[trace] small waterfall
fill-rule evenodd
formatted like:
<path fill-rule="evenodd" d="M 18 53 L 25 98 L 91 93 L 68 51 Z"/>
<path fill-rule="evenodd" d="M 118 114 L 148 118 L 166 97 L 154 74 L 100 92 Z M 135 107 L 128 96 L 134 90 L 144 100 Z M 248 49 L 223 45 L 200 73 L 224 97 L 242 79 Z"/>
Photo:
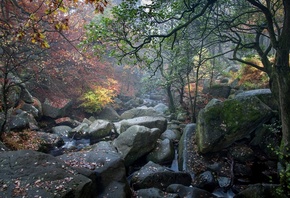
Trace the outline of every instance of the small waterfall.
<path fill-rule="evenodd" d="M 179 172 L 178 165 L 178 150 L 179 149 L 175 148 L 175 153 L 174 160 L 172 162 L 170 169 L 172 169 L 172 170 L 177 172 L 178 170 Z"/>

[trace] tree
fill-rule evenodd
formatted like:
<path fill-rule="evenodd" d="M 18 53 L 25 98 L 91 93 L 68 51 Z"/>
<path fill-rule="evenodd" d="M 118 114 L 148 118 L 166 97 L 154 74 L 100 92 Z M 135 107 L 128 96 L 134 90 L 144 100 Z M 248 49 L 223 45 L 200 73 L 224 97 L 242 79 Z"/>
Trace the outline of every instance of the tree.
<path fill-rule="evenodd" d="M 236 1 L 216 0 L 182 1 L 153 1 L 146 5 L 136 6 L 136 1 L 126 1 L 118 7 L 113 10 L 114 19 L 106 19 L 100 25 L 102 29 L 112 30 L 109 35 L 105 33 L 106 39 L 100 31 L 95 37 L 101 42 L 110 42 L 115 44 L 120 56 L 135 56 L 139 61 L 142 57 L 141 49 L 145 46 L 153 42 L 162 45 L 163 41 L 171 36 L 172 39 L 172 46 L 174 46 L 178 32 L 182 31 L 199 18 L 203 17 L 206 12 L 214 12 L 212 23 L 216 24 L 216 30 L 220 30 L 225 27 L 229 31 L 226 35 L 224 31 L 215 31 L 212 33 L 219 37 L 223 43 L 230 38 L 232 43 L 236 44 L 235 51 L 233 54 L 233 59 L 241 62 L 245 62 L 242 57 L 244 53 L 238 53 L 244 50 L 254 50 L 260 57 L 264 67 L 262 68 L 250 63 L 247 63 L 267 73 L 271 82 L 270 86 L 273 93 L 279 102 L 283 136 L 281 144 L 282 150 L 290 147 L 290 98 L 288 97 L 290 93 L 289 60 L 290 38 L 289 40 L 290 28 L 290 0 L 265 0 L 261 1 L 253 0 Z M 271 43 L 267 46 L 261 46 L 260 39 L 263 37 L 268 38 Z M 271 50 L 275 50 L 275 61 L 271 62 L 269 58 Z M 157 28 L 161 23 L 163 27 L 168 27 L 161 30 Z M 174 21 L 174 27 L 170 28 L 172 21 Z M 255 16 L 254 18 L 248 16 Z"/>
<path fill-rule="evenodd" d="M 27 81 L 35 77 L 43 68 L 45 60 L 45 55 L 47 55 L 47 49 L 51 48 L 56 39 L 51 35 L 56 33 L 64 37 L 63 32 L 68 29 L 68 19 L 66 16 L 69 10 L 73 7 L 79 6 L 84 3 L 81 1 L 66 1 L 62 0 L 52 1 L 45 0 L 39 1 L 22 0 L 18 1 L 14 0 L 2 0 L 0 3 L 1 8 L 0 11 L 0 65 L 1 87 L 1 109 L 4 115 L 4 121 L 1 125 L 1 131 L 2 133 L 5 129 L 6 122 L 9 116 L 9 109 L 14 108 L 13 104 L 9 103 L 9 92 L 16 87 L 21 86 Z M 84 2 L 94 5 L 96 10 L 97 11 L 102 13 L 107 4 L 107 0 L 92 0 Z"/>

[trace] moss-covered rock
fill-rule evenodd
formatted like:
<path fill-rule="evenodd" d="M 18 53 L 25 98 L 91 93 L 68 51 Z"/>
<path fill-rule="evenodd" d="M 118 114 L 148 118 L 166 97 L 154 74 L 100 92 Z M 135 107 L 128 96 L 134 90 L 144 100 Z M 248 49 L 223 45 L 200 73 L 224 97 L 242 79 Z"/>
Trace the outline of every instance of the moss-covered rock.
<path fill-rule="evenodd" d="M 272 110 L 259 99 L 256 97 L 253 96 L 249 97 L 241 97 L 214 104 L 206 107 L 199 112 L 197 124 L 196 137 L 198 148 L 201 153 L 213 152 L 218 151 L 229 146 L 236 141 L 244 138 L 252 132 L 260 125 L 264 123 L 270 119 L 272 115 Z"/>

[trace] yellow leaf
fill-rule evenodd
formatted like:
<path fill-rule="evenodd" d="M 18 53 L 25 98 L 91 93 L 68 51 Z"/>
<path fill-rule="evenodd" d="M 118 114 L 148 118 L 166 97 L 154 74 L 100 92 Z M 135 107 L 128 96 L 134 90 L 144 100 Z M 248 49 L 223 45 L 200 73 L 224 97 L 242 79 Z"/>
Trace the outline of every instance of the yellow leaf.
<path fill-rule="evenodd" d="M 64 13 L 68 12 L 67 11 L 67 8 L 66 8 L 62 6 L 63 7 L 59 7 L 59 10 Z"/>

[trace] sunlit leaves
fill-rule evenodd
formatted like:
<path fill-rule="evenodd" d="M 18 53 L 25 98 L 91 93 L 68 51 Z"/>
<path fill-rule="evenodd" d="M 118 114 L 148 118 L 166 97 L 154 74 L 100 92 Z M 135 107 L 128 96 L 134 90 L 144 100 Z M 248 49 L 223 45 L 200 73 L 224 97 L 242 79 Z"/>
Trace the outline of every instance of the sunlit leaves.
<path fill-rule="evenodd" d="M 115 90 L 106 88 L 99 86 L 95 86 L 94 89 L 83 94 L 80 99 L 82 102 L 81 107 L 84 107 L 87 112 L 92 113 L 96 112 L 100 110 L 107 105 L 113 102 L 113 97 L 117 95 L 116 94 Z"/>

